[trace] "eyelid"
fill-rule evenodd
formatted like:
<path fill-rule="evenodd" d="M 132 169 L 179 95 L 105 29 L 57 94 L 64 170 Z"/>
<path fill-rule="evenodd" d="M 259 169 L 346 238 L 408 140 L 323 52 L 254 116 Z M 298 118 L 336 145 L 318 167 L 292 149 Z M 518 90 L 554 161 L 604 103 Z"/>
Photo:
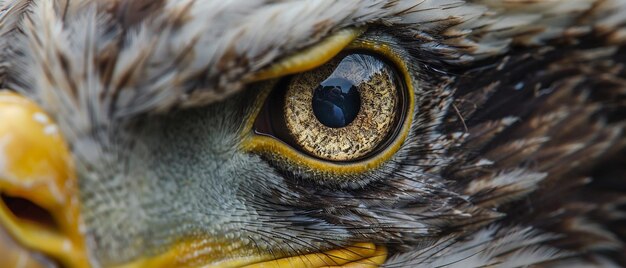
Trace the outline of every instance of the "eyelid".
<path fill-rule="evenodd" d="M 285 58 L 265 69 L 255 74 L 251 81 L 258 81 L 281 77 L 292 74 L 300 73 L 311 70 L 324 64 L 341 52 L 346 47 L 365 32 L 365 28 L 347 28 L 339 31 L 326 38 L 313 46 Z"/>

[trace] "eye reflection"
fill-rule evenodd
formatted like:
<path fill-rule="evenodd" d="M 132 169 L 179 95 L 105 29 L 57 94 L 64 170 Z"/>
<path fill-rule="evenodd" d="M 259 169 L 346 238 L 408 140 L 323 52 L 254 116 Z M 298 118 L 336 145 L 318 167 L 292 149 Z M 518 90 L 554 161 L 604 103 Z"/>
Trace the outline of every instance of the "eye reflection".
<path fill-rule="evenodd" d="M 312 108 L 315 115 L 320 122 L 326 126 L 333 128 L 340 128 L 349 125 L 356 117 L 360 109 L 361 102 L 360 99 L 361 98 L 357 88 L 348 80 L 340 78 L 330 78 L 321 83 L 315 90 L 313 98 Z"/>

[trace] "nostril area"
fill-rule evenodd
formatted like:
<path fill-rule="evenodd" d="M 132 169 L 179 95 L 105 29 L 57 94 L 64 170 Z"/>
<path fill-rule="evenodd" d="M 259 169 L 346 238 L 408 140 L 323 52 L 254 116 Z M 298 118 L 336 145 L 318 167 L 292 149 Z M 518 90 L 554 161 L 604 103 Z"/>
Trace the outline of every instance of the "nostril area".
<path fill-rule="evenodd" d="M 26 220 L 49 228 L 53 230 L 58 230 L 59 228 L 51 213 L 45 209 L 27 199 L 18 197 L 12 197 L 5 194 L 0 194 L 0 199 L 7 207 L 13 215 L 22 220 Z"/>

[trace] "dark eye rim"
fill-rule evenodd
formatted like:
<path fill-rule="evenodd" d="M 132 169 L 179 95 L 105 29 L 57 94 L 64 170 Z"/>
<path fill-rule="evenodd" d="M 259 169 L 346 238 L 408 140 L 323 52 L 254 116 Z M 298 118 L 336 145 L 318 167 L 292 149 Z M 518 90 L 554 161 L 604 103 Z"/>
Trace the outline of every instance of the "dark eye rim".
<path fill-rule="evenodd" d="M 371 56 L 381 61 L 391 68 L 397 85 L 398 97 L 398 103 L 397 114 L 394 114 L 393 127 L 378 145 L 370 152 L 363 156 L 349 160 L 332 160 L 320 158 L 305 150 L 299 146 L 287 129 L 285 115 L 282 108 L 285 104 L 285 96 L 288 86 L 292 79 L 299 74 L 294 74 L 281 78 L 273 89 L 272 89 L 254 123 L 253 130 L 256 135 L 264 136 L 275 139 L 294 150 L 318 161 L 340 164 L 351 164 L 362 162 L 375 157 L 396 141 L 403 129 L 403 125 L 412 122 L 407 122 L 406 118 L 409 114 L 411 101 L 409 92 L 410 88 L 407 84 L 407 79 L 403 78 L 399 67 L 393 61 L 388 59 L 385 55 L 370 50 L 357 48 L 344 50 L 334 58 L 340 60 L 349 55 L 356 54 L 362 54 Z"/>

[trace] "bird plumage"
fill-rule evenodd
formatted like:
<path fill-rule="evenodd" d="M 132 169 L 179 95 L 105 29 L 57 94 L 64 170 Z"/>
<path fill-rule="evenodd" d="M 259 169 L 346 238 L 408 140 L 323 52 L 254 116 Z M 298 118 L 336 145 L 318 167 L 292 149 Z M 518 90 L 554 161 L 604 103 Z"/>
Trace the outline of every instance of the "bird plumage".
<path fill-rule="evenodd" d="M 0 1 L 0 75 L 3 84 L 38 102 L 55 119 L 72 150 L 78 171 L 86 233 L 95 264 L 111 265 L 160 252 L 179 239 L 190 235 L 205 239 L 186 257 L 202 262 L 204 247 L 225 238 L 279 255 L 290 255 L 364 241 L 387 245 L 391 252 L 387 267 L 489 266 L 568 265 L 624 266 L 626 246 L 626 79 L 626 0 L 533 1 L 448 0 L 330 1 L 128 1 L 118 0 L 44 1 Z M 319 184 L 312 171 L 288 166 L 268 156 L 237 152 L 241 142 L 240 132 L 260 89 L 270 82 L 254 80 L 255 75 L 277 61 L 315 44 L 343 28 L 367 27 L 360 40 L 384 43 L 405 56 L 416 83 L 416 110 L 409 137 L 393 158 L 377 169 L 350 177 L 350 184 Z"/>

